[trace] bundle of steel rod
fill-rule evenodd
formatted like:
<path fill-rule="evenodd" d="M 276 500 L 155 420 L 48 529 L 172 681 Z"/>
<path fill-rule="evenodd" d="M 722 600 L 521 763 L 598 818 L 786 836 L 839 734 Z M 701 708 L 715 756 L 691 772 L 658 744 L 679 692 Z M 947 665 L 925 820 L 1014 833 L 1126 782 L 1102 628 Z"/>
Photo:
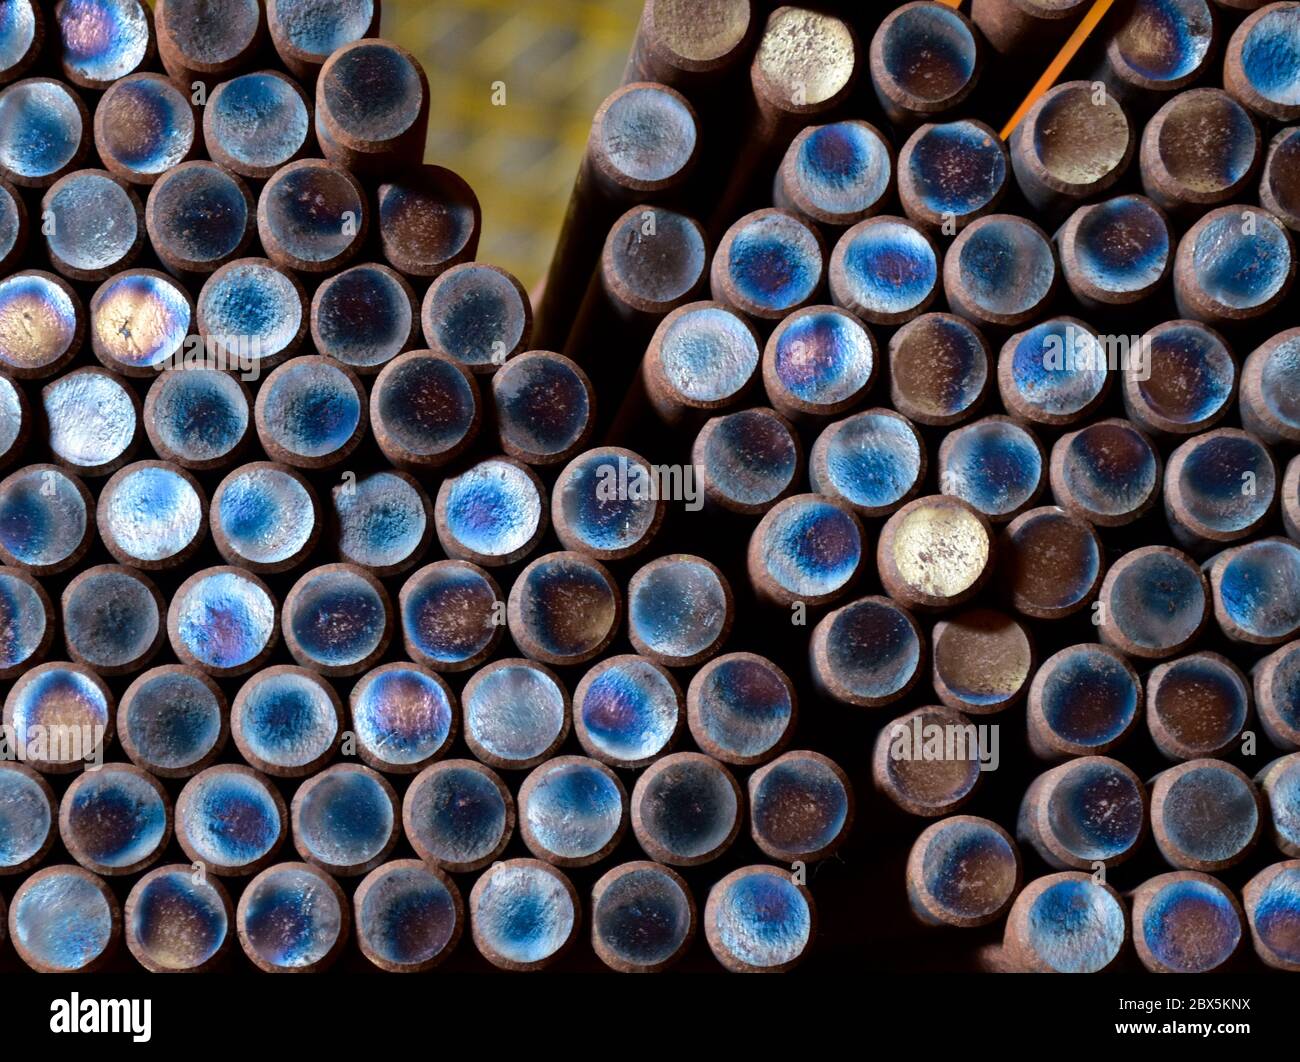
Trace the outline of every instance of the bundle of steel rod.
<path fill-rule="evenodd" d="M 620 407 L 599 367 L 541 347 L 526 289 L 506 271 L 476 260 L 481 217 L 474 193 L 453 171 L 423 160 L 433 84 L 410 53 L 382 36 L 373 0 L 157 0 L 82 0 L 49 6 L 5 2 L 0 90 L 0 461 L 0 641 L 4 736 L 0 775 L 0 961 L 47 971 L 108 969 L 318 971 L 335 964 L 410 973 L 435 967 L 662 969 L 676 962 L 748 971 L 793 966 L 814 939 L 815 912 L 808 888 L 774 865 L 829 856 L 849 833 L 854 801 L 847 774 L 826 756 L 794 745 L 798 695 L 784 669 L 732 636 L 736 574 L 659 538 L 670 507 L 639 453 L 597 444 L 598 411 Z M 580 311 L 594 328 L 648 325 L 702 287 L 708 258 L 701 226 L 665 207 L 648 220 L 628 206 L 665 200 L 692 173 L 698 141 L 694 106 L 672 88 L 636 83 L 603 108 L 574 209 L 624 223 L 625 240 L 605 252 L 608 294 L 586 295 L 592 243 L 577 229 L 559 251 L 571 301 L 544 307 L 559 335 Z M 641 63 L 655 71 L 675 31 L 652 18 Z M 676 122 L 659 157 L 636 137 Z M 639 237 L 656 235 L 682 254 L 642 253 Z M 750 48 L 748 12 L 733 47 Z"/>
<path fill-rule="evenodd" d="M 773 7 L 742 0 L 647 0 L 624 78 L 597 112 L 550 271 L 534 305 L 516 277 L 476 258 L 482 213 L 467 183 L 423 154 L 435 78 L 381 30 L 378 0 L 126 0 L 7 1 L 0 57 L 0 894 L 0 963 L 55 970 L 559 969 L 783 971 L 836 953 L 861 966 L 1086 971 L 1300 967 L 1300 329 L 1293 302 L 1300 179 L 1300 6 L 998 1 Z"/>
<path fill-rule="evenodd" d="M 1208 970 L 1241 963 L 1246 939 L 1266 965 L 1297 970 L 1295 805 L 1300 707 L 1300 458 L 1300 320 L 1294 313 L 1297 154 L 1292 94 L 1300 85 L 1300 5 L 1042 3 L 763 6 L 717 2 L 689 25 L 673 22 L 678 5 L 647 2 L 625 85 L 601 107 L 542 304 L 569 308 L 570 332 L 549 337 L 620 402 L 596 421 L 596 439 L 693 470 L 718 531 L 680 519 L 666 533 L 746 582 L 755 608 L 739 611 L 733 632 L 782 663 L 819 716 L 815 731 L 858 786 L 878 794 L 839 857 L 878 903 L 871 855 L 901 831 L 898 813 L 939 819 L 913 845 L 905 879 L 887 883 L 922 922 L 1005 932 L 998 968 Z M 595 206 L 587 171 L 600 165 L 609 112 L 631 93 L 657 92 L 677 110 L 638 129 L 642 153 L 675 177 L 670 200 L 646 195 L 615 222 Z M 982 943 L 919 936 L 953 966 L 971 966 Z M 631 298 L 630 263 L 641 266 L 644 295 Z M 848 903 L 822 920 L 856 921 Z"/>

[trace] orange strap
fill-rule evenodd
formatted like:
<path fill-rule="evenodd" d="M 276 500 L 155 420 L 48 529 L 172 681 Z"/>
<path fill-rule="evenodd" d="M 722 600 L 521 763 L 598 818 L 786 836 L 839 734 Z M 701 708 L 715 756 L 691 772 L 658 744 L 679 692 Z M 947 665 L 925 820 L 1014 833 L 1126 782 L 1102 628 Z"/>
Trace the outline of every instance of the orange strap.
<path fill-rule="evenodd" d="M 1113 4 L 1115 0 L 1096 0 L 1080 22 L 1062 48 L 1001 131 L 1000 135 L 1003 140 L 1007 140 L 1028 111 L 1045 92 L 1051 88 Z"/>

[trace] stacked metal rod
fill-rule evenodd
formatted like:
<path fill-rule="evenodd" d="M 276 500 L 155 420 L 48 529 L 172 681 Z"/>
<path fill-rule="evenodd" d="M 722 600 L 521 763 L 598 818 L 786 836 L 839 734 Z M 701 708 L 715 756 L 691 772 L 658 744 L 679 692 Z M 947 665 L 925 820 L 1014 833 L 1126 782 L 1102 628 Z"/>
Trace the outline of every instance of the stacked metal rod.
<path fill-rule="evenodd" d="M 152 14 L 134 0 L 89 0 L 56 8 L 7 4 L 0 111 L 0 461 L 0 614 L 4 757 L 0 762 L 0 879 L 7 930 L 0 961 L 53 970 L 207 970 L 245 961 L 264 971 L 316 972 L 338 962 L 412 973 L 443 963 L 537 970 L 568 954 L 570 966 L 655 971 L 678 961 L 743 971 L 791 966 L 814 938 L 815 912 L 806 885 L 764 862 L 818 859 L 839 847 L 853 822 L 853 792 L 844 771 L 816 751 L 791 751 L 799 698 L 784 670 L 732 637 L 734 578 L 694 551 L 656 549 L 667 512 L 651 467 L 634 451 L 594 446 L 599 410 L 619 411 L 617 384 L 574 341 L 537 351 L 532 305 L 516 278 L 475 258 L 481 220 L 475 195 L 454 172 L 422 160 L 432 86 L 410 53 L 381 37 L 372 0 L 160 0 Z M 613 326 L 645 329 L 703 286 L 708 258 L 702 227 L 661 204 L 692 170 L 698 140 L 693 105 L 665 85 L 633 83 L 603 110 L 577 214 L 603 209 L 601 229 L 643 199 L 657 212 L 627 214 L 625 241 L 604 251 L 604 284 L 588 285 L 590 241 L 568 245 L 571 303 L 541 307 L 567 335 L 579 310 L 591 339 Z M 632 62 L 698 89 L 754 50 L 749 4 L 721 5 L 708 42 L 683 6 L 651 8 Z"/>
<path fill-rule="evenodd" d="M 1177 9 L 1187 32 L 1158 33 L 1143 1 L 1112 20 L 1001 136 L 1022 87 L 988 52 L 1030 58 L 1082 16 L 1081 5 L 911 3 L 849 14 L 727 0 L 647 2 L 624 81 L 599 110 L 537 314 L 515 277 L 475 260 L 481 216 L 471 188 L 421 155 L 433 86 L 407 51 L 380 38 L 372 0 L 160 0 L 152 21 L 135 0 L 85 0 L 50 11 L 13 4 L 21 47 L 0 53 L 0 462 L 0 656 L 7 758 L 0 766 L 0 889 L 16 956 L 36 970 L 112 968 L 135 961 L 149 970 L 210 969 L 240 958 L 267 972 L 369 964 L 394 973 L 446 967 L 784 970 L 834 949 L 882 969 L 907 960 L 864 931 L 863 902 L 971 933 L 924 936 L 939 965 L 965 965 L 1000 932 L 1000 963 L 1027 970 L 1216 969 L 1243 956 L 1294 971 L 1300 792 L 1300 332 L 1289 299 L 1295 278 L 1293 122 L 1300 7 L 1283 2 L 1235 19 L 1221 69 L 1207 57 L 1216 14 Z M 89 45 L 78 18 L 114 29 Z"/>
<path fill-rule="evenodd" d="M 709 301 L 680 284 L 647 343 L 645 321 L 581 316 L 565 349 L 594 372 L 613 374 L 623 409 L 596 431 L 651 464 L 681 462 L 697 477 L 713 526 L 668 531 L 746 582 L 756 608 L 739 610 L 733 633 L 782 663 L 817 706 L 815 730 L 862 790 L 870 778 L 881 797 L 840 854 L 855 885 L 886 911 L 904 898 L 924 924 L 1006 927 L 998 967 L 1093 970 L 1135 960 L 1151 970 L 1209 970 L 1240 959 L 1245 938 L 1266 965 L 1300 970 L 1300 955 L 1281 926 L 1296 915 L 1295 793 L 1300 650 L 1300 478 L 1293 182 L 1299 177 L 1288 94 L 1300 83 L 1300 8 L 1270 3 L 1254 14 L 1206 5 L 1125 4 L 1099 23 L 1082 5 L 1015 3 L 909 3 L 864 13 L 780 7 L 759 27 L 748 89 L 679 89 L 696 108 L 701 160 L 674 199 L 710 236 Z M 877 884 L 871 860 L 903 830 L 893 809 L 938 820 L 915 842 L 904 883 Z M 1039 70 L 1077 23 L 1092 30 L 1033 91 L 1003 64 L 984 66 L 993 50 Z M 971 965 L 979 945 L 925 938 L 952 965 Z M 1005 737 L 1001 762 L 979 763 L 980 723 Z M 595 266 L 590 285 L 617 303 L 607 263 Z M 567 219 L 565 241 L 599 226 L 594 213 Z M 955 760 L 941 739 L 956 733 L 977 747 Z M 1080 935 L 1070 913 L 1087 909 L 1093 929 Z M 645 351 L 637 379 L 626 363 L 628 349 Z M 822 918 L 858 921 L 848 902 Z M 631 246 L 615 226 L 605 253 Z"/>

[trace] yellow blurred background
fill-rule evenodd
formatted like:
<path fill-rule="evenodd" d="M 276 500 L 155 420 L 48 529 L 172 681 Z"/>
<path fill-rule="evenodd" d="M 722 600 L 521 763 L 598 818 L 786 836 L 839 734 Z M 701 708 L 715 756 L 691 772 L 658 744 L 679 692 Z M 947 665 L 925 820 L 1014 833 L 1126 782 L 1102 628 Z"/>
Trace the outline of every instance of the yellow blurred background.
<path fill-rule="evenodd" d="M 382 0 L 381 34 L 411 50 L 424 63 L 432 96 L 426 160 L 452 168 L 471 183 L 480 200 L 484 217 L 478 260 L 508 268 L 530 290 L 545 273 L 594 113 L 605 96 L 620 83 L 641 7 L 641 0 Z M 493 105 L 494 83 L 504 83 L 504 106 Z"/>

